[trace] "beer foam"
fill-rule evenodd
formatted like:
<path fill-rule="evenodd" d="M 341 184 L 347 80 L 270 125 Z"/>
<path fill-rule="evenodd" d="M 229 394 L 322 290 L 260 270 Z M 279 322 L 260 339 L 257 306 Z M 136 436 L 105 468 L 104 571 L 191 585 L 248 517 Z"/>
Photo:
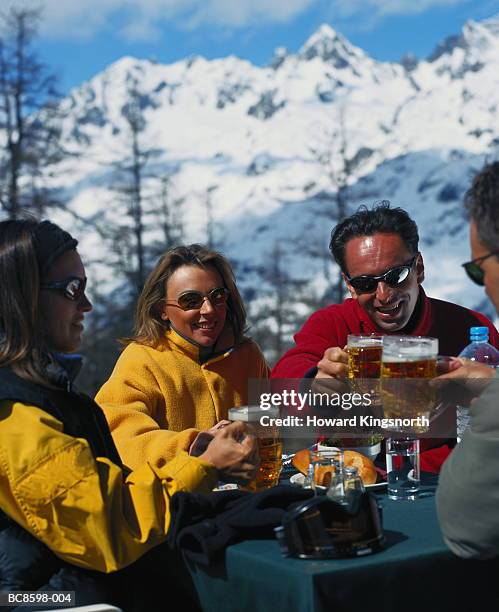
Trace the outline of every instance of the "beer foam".
<path fill-rule="evenodd" d="M 384 362 L 395 363 L 400 363 L 425 360 L 436 360 L 437 355 L 431 351 L 431 347 L 423 346 L 412 346 L 408 347 L 393 347 L 393 353 L 387 348 L 383 348 L 383 356 L 382 358 Z"/>
<path fill-rule="evenodd" d="M 395 336 L 389 337 L 385 336 L 383 340 L 383 353 L 382 362 L 399 363 L 424 360 L 436 360 L 438 352 L 438 340 L 434 338 L 414 336 Z"/>
<path fill-rule="evenodd" d="M 381 347 L 382 343 L 380 339 L 374 338 L 365 338 L 354 341 L 348 345 L 348 348 L 364 348 Z"/>

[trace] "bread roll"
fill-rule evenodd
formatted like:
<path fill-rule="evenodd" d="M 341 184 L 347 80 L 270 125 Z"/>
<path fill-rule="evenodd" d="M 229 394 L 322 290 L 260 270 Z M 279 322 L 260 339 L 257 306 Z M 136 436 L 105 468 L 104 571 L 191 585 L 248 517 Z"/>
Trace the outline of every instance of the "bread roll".
<path fill-rule="evenodd" d="M 308 449 L 305 449 L 298 451 L 292 459 L 292 463 L 294 467 L 302 473 L 307 475 L 308 471 L 308 467 L 310 462 L 310 453 Z"/>
<path fill-rule="evenodd" d="M 376 469 L 372 460 L 358 452 L 350 450 L 344 450 L 344 465 L 347 467 L 356 467 L 360 477 L 365 485 L 374 484 L 377 478 L 377 474 Z M 307 474 L 310 461 L 310 452 L 307 448 L 297 452 L 291 461 L 294 467 L 304 474 Z M 317 470 L 317 483 L 321 486 L 328 486 L 331 480 L 331 477 L 334 467 L 325 466 Z"/>
<path fill-rule="evenodd" d="M 375 466 L 372 460 L 364 455 L 358 452 L 350 450 L 344 450 L 344 462 L 346 467 L 356 467 L 364 485 L 374 484 L 377 479 L 377 474 Z"/>

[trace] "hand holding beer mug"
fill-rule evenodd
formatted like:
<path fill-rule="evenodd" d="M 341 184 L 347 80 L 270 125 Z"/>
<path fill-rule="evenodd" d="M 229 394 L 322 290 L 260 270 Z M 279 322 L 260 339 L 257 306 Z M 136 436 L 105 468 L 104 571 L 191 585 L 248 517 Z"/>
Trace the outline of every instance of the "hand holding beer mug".
<path fill-rule="evenodd" d="M 260 461 L 260 465 L 255 479 L 248 484 L 248 488 L 253 491 L 257 491 L 277 485 L 282 467 L 282 444 L 278 426 L 273 423 L 273 419 L 279 418 L 279 412 L 278 408 L 263 409 L 258 406 L 243 406 L 235 408 L 231 408 L 228 412 L 228 420 L 233 421 L 242 421 L 249 424 L 256 439 Z"/>
<path fill-rule="evenodd" d="M 257 442 L 246 424 L 241 422 L 234 422 L 217 429 L 215 435 L 211 436 L 205 432 L 201 432 L 205 440 L 200 444 L 206 448 L 199 456 L 211 463 L 217 468 L 221 481 L 244 484 L 254 478 L 258 465 Z"/>
<path fill-rule="evenodd" d="M 317 364 L 317 372 L 312 383 L 312 389 L 314 393 L 342 393 L 349 392 L 351 386 L 347 383 L 348 371 L 348 354 L 344 348 L 336 347 L 330 347 L 325 350 L 321 360 Z"/>

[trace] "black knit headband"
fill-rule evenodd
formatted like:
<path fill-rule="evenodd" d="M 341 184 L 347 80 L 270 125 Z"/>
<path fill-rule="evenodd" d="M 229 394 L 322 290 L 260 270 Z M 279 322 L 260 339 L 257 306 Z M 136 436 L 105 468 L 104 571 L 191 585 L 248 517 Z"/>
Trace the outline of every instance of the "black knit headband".
<path fill-rule="evenodd" d="M 44 276 L 54 261 L 61 255 L 67 251 L 71 250 L 75 250 L 78 243 L 70 234 L 53 223 L 49 221 L 43 221 L 37 225 L 34 231 L 34 245 L 41 275 Z"/>

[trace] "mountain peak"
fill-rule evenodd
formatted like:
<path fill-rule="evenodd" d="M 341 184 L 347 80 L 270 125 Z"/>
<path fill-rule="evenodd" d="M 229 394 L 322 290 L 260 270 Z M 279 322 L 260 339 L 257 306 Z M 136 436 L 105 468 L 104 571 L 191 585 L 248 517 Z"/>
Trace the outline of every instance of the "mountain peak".
<path fill-rule="evenodd" d="M 439 43 L 431 54 L 427 58 L 429 62 L 434 62 L 444 55 L 452 55 L 454 49 L 459 48 L 466 48 L 466 41 L 463 35 L 462 34 L 458 35 L 453 35 L 446 37 L 443 41 Z"/>
<path fill-rule="evenodd" d="M 141 59 L 131 56 L 124 56 L 109 64 L 107 67 L 101 74 L 106 76 L 107 78 L 111 77 L 117 79 L 118 81 L 125 80 L 132 75 L 138 76 L 142 72 L 151 64 L 150 60 Z"/>
<path fill-rule="evenodd" d="M 309 40 L 314 37 L 323 38 L 333 38 L 333 39 L 337 37 L 337 33 L 328 23 L 324 23 L 319 26 L 317 31 L 312 35 Z"/>
<path fill-rule="evenodd" d="M 499 18 L 497 17 L 478 22 L 470 20 L 464 24 L 462 32 L 468 46 L 477 48 L 483 50 L 498 42 L 497 38 L 499 34 Z"/>
<path fill-rule="evenodd" d="M 428 61 L 433 62 L 444 55 L 452 55 L 455 49 L 459 48 L 467 50 L 474 50 L 477 52 L 483 52 L 495 46 L 499 43 L 499 14 L 491 18 L 481 21 L 468 20 L 464 25 L 460 34 L 449 36 L 440 43 L 436 47 L 432 54 L 428 57 Z"/>
<path fill-rule="evenodd" d="M 348 66 L 353 58 L 357 59 L 361 59 L 366 57 L 363 51 L 352 45 L 347 39 L 337 32 L 329 25 L 324 23 L 318 29 L 305 43 L 298 52 L 298 58 L 308 61 L 318 57 L 324 61 L 332 64 L 337 68 L 344 68 Z"/>
<path fill-rule="evenodd" d="M 483 20 L 479 23 L 488 30 L 495 36 L 499 36 L 499 12 L 497 14 L 490 18 Z"/>

